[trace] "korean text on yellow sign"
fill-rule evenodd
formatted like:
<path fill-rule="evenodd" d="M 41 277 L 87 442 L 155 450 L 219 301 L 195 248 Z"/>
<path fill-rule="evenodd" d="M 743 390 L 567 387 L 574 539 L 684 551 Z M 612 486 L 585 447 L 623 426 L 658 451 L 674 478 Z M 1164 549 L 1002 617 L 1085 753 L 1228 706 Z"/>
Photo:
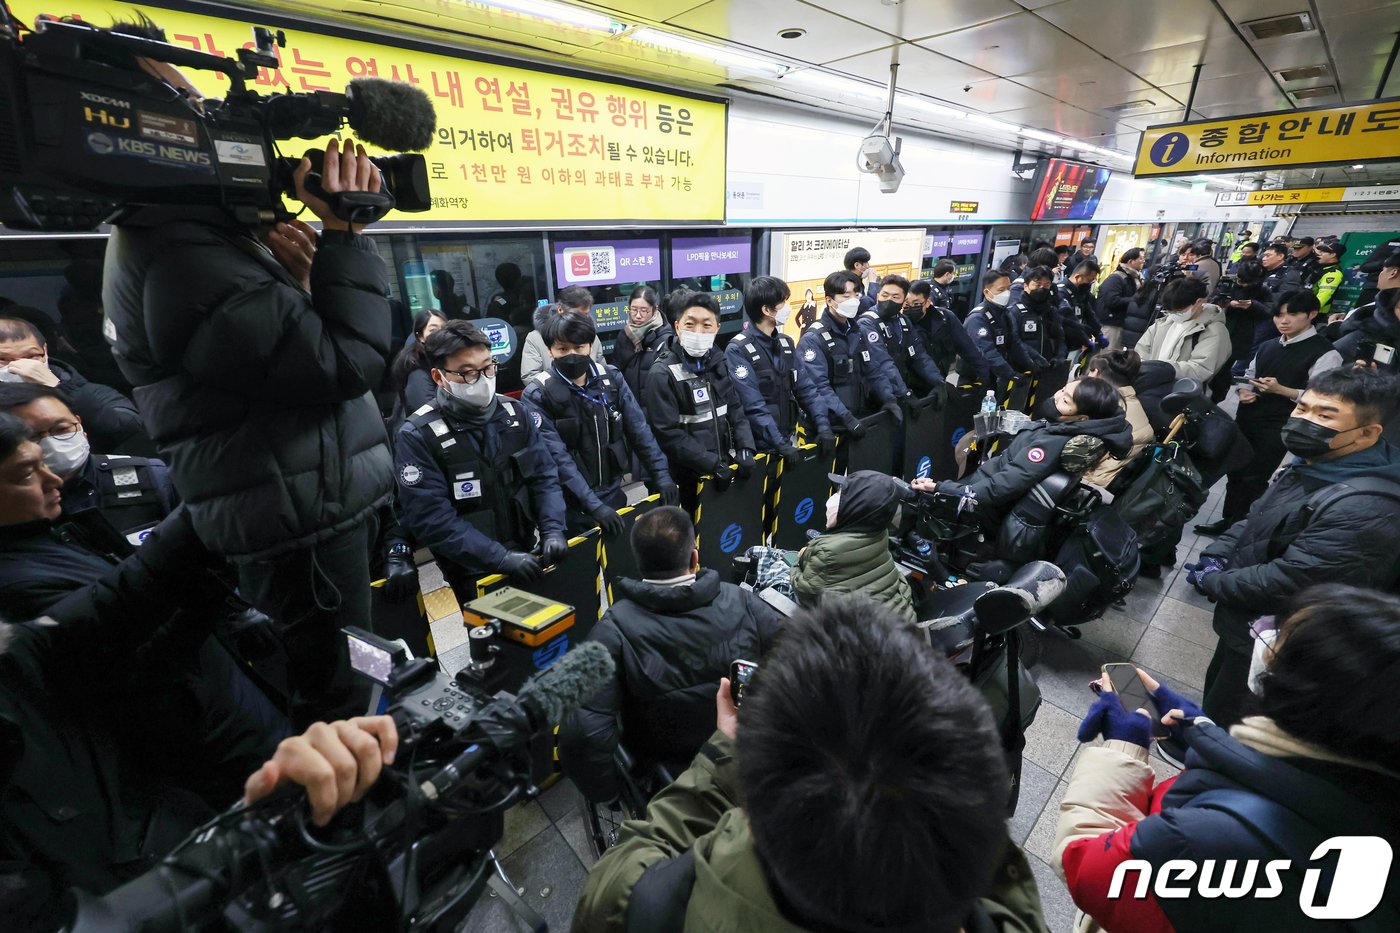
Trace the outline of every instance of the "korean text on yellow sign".
<path fill-rule="evenodd" d="M 319 34 L 302 28 L 288 28 L 279 71 L 263 69 L 249 87 L 262 92 L 342 90 L 350 79 L 369 76 L 408 81 L 425 91 L 434 102 L 438 126 L 435 142 L 426 152 L 434 209 L 423 214 L 390 213 L 389 220 L 466 222 L 663 220 L 721 221 L 725 218 L 726 104 L 640 88 Z M 54 6 L 23 0 L 11 4 L 17 16 L 31 23 L 38 13 L 76 16 L 100 26 L 142 10 L 164 29 L 171 44 L 232 58 L 239 47 L 252 47 L 252 26 L 267 24 L 254 17 L 237 20 L 198 15 L 145 4 L 117 8 L 91 0 L 68 0 Z M 207 97 L 223 97 L 229 85 L 222 73 L 187 70 L 189 77 Z M 325 142 L 294 140 L 281 144 L 288 155 Z"/>
<path fill-rule="evenodd" d="M 1227 119 L 1154 126 L 1142 132 L 1134 172 L 1138 176 L 1189 175 L 1335 163 L 1364 162 L 1400 159 L 1400 97 L 1351 106 L 1285 111 Z"/>

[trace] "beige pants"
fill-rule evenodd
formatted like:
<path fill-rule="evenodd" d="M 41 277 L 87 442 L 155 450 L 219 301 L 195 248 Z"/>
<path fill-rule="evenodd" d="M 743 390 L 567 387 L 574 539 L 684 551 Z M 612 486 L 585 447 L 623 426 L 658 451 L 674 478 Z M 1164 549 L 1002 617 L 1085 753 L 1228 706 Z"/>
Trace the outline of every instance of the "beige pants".
<path fill-rule="evenodd" d="M 1122 326 L 1107 325 L 1103 325 L 1102 330 L 1109 343 L 1105 351 L 1110 351 L 1122 348 L 1123 344 L 1122 336 L 1123 330 Z"/>

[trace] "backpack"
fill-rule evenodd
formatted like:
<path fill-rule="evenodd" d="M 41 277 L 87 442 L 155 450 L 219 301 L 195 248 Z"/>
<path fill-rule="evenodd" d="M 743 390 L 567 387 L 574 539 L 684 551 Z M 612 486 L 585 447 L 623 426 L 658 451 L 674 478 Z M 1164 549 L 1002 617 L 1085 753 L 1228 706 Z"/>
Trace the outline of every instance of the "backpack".
<path fill-rule="evenodd" d="M 1073 625 L 1093 620 L 1130 591 L 1135 584 L 1140 567 L 1138 537 L 1134 531 L 1111 506 L 1101 504 L 1093 508 L 1083 524 L 1066 539 L 1054 561 L 1066 574 L 1066 588 L 1045 611 L 1045 616 L 1059 626 Z"/>
<path fill-rule="evenodd" d="M 1139 453 L 1137 459 L 1143 462 L 1129 481 L 1121 485 L 1116 480 L 1110 485 L 1115 497 L 1111 507 L 1136 533 L 1141 547 L 1147 548 L 1171 539 L 1198 511 L 1207 499 L 1208 490 L 1186 451 L 1178 442 L 1165 445 L 1153 445 Z"/>

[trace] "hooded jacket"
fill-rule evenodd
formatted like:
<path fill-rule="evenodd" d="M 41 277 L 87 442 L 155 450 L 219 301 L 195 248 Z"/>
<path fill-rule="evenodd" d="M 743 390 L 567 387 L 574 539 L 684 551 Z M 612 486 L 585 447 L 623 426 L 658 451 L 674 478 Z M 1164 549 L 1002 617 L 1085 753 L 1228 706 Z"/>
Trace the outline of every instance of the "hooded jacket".
<path fill-rule="evenodd" d="M 890 551 L 889 529 L 899 505 L 897 488 L 890 476 L 873 471 L 859 471 L 847 477 L 841 488 L 835 527 L 814 539 L 803 549 L 792 574 L 792 581 L 799 605 L 814 606 L 825 592 L 863 594 L 887 606 L 908 623 L 917 622 L 910 584 L 898 570 Z"/>
<path fill-rule="evenodd" d="M 1378 292 L 1375 303 L 1370 314 L 1356 314 L 1342 323 L 1341 328 L 1342 336 L 1334 342 L 1334 348 L 1341 356 L 1344 365 L 1348 365 L 1361 358 L 1368 345 L 1383 344 L 1393 347 L 1400 347 L 1400 321 L 1395 314 L 1400 303 L 1400 287 Z"/>
<path fill-rule="evenodd" d="M 682 772 L 714 728 L 715 687 L 736 659 L 759 661 L 777 634 L 782 617 L 753 593 L 720 580 L 718 572 L 701 568 L 693 583 L 677 586 L 623 578 L 614 583 L 619 597 L 588 637 L 606 647 L 617 665 L 614 681 L 562 723 L 559 740 L 562 769 L 589 798 L 598 802 L 614 799 L 620 789 L 614 754 L 623 735 L 629 752 L 642 764 L 662 764 L 674 774 Z"/>
<path fill-rule="evenodd" d="M 1135 348 L 1144 361 L 1161 360 L 1172 363 L 1178 378 L 1193 378 L 1207 384 L 1230 359 L 1232 348 L 1224 312 L 1215 305 L 1206 304 L 1200 314 L 1186 325 L 1179 342 L 1173 347 L 1168 346 L 1171 328 L 1177 326 L 1165 317 L 1160 318 L 1148 327 Z"/>
<path fill-rule="evenodd" d="M 1330 461 L 1310 464 L 1297 461 L 1283 469 L 1245 516 L 1203 551 L 1203 555 L 1226 560 L 1226 570 L 1205 576 L 1200 587 L 1213 601 L 1251 617 L 1281 611 L 1291 595 L 1318 580 L 1383 588 L 1400 578 L 1400 504 L 1382 496 L 1359 493 L 1341 498 L 1302 526 L 1302 511 L 1314 491 L 1363 476 L 1380 476 L 1400 485 L 1400 449 L 1382 439 L 1368 449 Z"/>
<path fill-rule="evenodd" d="M 1082 481 L 1102 487 L 1106 487 L 1123 467 L 1156 437 L 1153 427 L 1132 386 L 1125 386 L 1118 389 L 1123 401 L 1124 413 L 1131 429 L 1132 447 L 1126 456 L 1107 456 L 1096 465 L 1082 475 Z"/>
<path fill-rule="evenodd" d="M 527 382 L 535 375 L 545 369 L 545 360 L 549 358 L 549 353 L 541 335 L 541 329 L 550 315 L 556 313 L 556 305 L 542 305 L 535 309 L 532 317 L 534 328 L 526 337 L 523 344 L 520 357 L 521 365 L 520 376 L 522 383 Z M 607 363 L 600 339 L 595 337 L 591 353 L 592 358 L 601 366 Z"/>
<path fill-rule="evenodd" d="M 108 242 L 104 307 L 116 330 L 114 352 L 134 391 L 146 424 L 169 469 L 202 542 L 233 560 L 261 560 L 310 546 L 360 524 L 390 497 L 393 457 L 372 390 L 381 384 L 391 334 L 384 268 L 367 237 L 323 240 L 311 265 L 311 294 L 302 290 L 262 246 L 244 232 L 191 221 L 175 221 L 151 228 L 116 228 Z"/>
<path fill-rule="evenodd" d="M 1262 933 L 1309 928 L 1311 923 L 1298 907 L 1304 866 L 1297 863 L 1327 839 L 1345 835 L 1379 836 L 1400 845 L 1400 776 L 1332 753 L 1291 736 L 1266 717 L 1251 717 L 1227 732 L 1212 723 L 1187 728 L 1187 768 L 1178 776 L 1155 786 L 1146 748 L 1117 739 L 1083 750 L 1062 802 L 1052 863 L 1065 878 L 1074 901 L 1087 914 L 1076 929 L 1132 930 L 1136 933 L 1169 933 L 1174 930 Z M 1128 859 L 1144 860 L 1159 872 L 1169 859 L 1217 860 L 1212 883 L 1222 884 L 1221 861 L 1290 859 L 1294 864 L 1280 875 L 1285 890 L 1278 897 L 1204 898 L 1195 893 L 1195 877 L 1176 886 L 1194 890 L 1190 897 L 1159 898 L 1150 890 L 1140 898 L 1133 896 L 1139 873 L 1126 870 L 1122 897 L 1110 900 L 1107 895 L 1115 872 Z M 1400 921 L 1400 877 L 1392 870 L 1381 905 L 1366 918 L 1336 927 L 1354 931 L 1393 930 Z M 1244 868 L 1237 862 L 1232 887 L 1242 883 Z M 1260 866 L 1254 884 L 1262 888 L 1267 882 Z"/>

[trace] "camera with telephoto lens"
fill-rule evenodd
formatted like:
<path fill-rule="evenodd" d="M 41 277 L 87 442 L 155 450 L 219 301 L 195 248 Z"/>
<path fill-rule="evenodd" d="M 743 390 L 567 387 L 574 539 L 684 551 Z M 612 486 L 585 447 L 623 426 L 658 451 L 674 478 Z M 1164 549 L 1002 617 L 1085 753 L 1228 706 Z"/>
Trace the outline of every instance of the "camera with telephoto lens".
<path fill-rule="evenodd" d="M 1174 256 L 1171 260 L 1159 267 L 1151 277 L 1151 281 L 1159 286 L 1173 280 L 1187 276 L 1190 271 L 1194 271 L 1194 265 L 1184 265 Z"/>
<path fill-rule="evenodd" d="M 439 671 L 435 660 L 409 659 L 402 647 L 352 626 L 345 629 L 352 669 L 382 687 L 400 738 L 396 754 L 362 801 L 340 812 L 324 830 L 310 827 L 303 789 L 291 785 L 252 805 L 238 804 L 195 831 L 149 871 L 100 898 L 75 891 L 70 933 L 207 930 L 274 931 L 378 930 L 456 931 L 490 879 L 495 865 L 490 851 L 502 838 L 504 809 L 539 792 L 535 781 L 550 770 L 547 753 L 555 725 L 613 680 L 614 666 L 607 649 L 595 642 L 581 644 L 526 682 L 517 693 L 489 695 Z"/>
<path fill-rule="evenodd" d="M 244 86 L 261 68 L 278 69 L 277 47 L 285 44 L 284 34 L 254 27 L 255 49 L 239 48 L 236 60 L 74 22 L 42 18 L 21 39 L 18 22 L 0 0 L 0 173 L 6 180 L 0 195 L 0 223 L 19 230 L 88 232 L 103 223 L 139 223 L 145 217 L 188 217 L 203 211 L 219 212 L 248 227 L 266 226 L 291 218 L 281 198 L 296 195 L 292 174 L 300 159 L 281 158 L 276 140 L 321 138 L 349 124 L 364 141 L 390 151 L 425 149 L 434 140 L 435 116 L 430 98 L 411 84 L 367 78 L 353 80 L 344 92 L 261 94 Z M 308 191 L 324 198 L 337 216 L 354 223 L 373 223 L 391 210 L 422 211 L 431 207 L 425 160 L 419 153 L 373 157 L 384 182 L 380 192 L 350 191 L 326 195 L 314 173 L 307 181 Z M 142 59 L 225 74 L 230 86 L 223 100 L 198 101 L 143 69 Z"/>

